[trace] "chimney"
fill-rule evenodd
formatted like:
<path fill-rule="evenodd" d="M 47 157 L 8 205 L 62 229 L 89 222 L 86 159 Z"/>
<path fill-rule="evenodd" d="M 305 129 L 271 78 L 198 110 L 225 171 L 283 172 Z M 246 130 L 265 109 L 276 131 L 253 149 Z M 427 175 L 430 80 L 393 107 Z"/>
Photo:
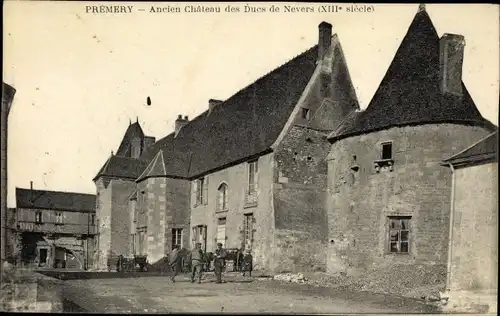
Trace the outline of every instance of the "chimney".
<path fill-rule="evenodd" d="M 33 201 L 33 181 L 30 181 L 30 203 L 34 202 Z"/>
<path fill-rule="evenodd" d="M 175 122 L 175 135 L 173 136 L 177 136 L 181 128 L 186 125 L 189 121 L 187 116 L 185 116 L 183 120 L 182 115 L 179 114 L 178 117 Z"/>
<path fill-rule="evenodd" d="M 331 46 L 332 30 L 332 25 L 329 23 L 325 22 L 321 22 L 318 27 L 319 29 L 318 53 L 318 62 L 322 60 L 330 46 Z"/>
<path fill-rule="evenodd" d="M 154 138 L 156 137 L 149 136 L 145 136 L 144 141 L 144 149 L 148 148 L 149 147 L 154 144 L 156 139 Z"/>
<path fill-rule="evenodd" d="M 212 112 L 215 107 L 223 102 L 224 101 L 213 99 L 209 99 L 209 115 Z"/>
<path fill-rule="evenodd" d="M 462 70 L 464 55 L 465 38 L 461 35 L 451 34 L 445 33 L 440 40 L 440 89 L 443 94 L 450 94 L 462 97 Z"/>

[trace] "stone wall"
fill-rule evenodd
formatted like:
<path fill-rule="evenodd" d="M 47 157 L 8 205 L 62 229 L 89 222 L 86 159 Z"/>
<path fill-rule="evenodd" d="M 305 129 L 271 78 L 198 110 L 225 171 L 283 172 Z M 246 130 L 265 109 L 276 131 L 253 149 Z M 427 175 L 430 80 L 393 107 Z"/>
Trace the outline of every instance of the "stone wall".
<path fill-rule="evenodd" d="M 498 271 L 498 163 L 475 166 L 455 169 L 455 208 L 453 226 L 451 284 L 451 290 L 474 290 L 497 289 Z"/>
<path fill-rule="evenodd" d="M 97 250 L 94 259 L 94 268 L 99 270 L 106 271 L 107 269 L 107 262 L 109 254 L 111 250 L 111 214 L 112 200 L 111 181 L 102 177 L 95 182 L 97 195 L 96 198 L 96 214 L 98 229 L 98 241 Z"/>
<path fill-rule="evenodd" d="M 332 145 L 328 161 L 328 192 L 327 197 L 329 242 L 327 262 L 327 272 L 334 273 L 355 270 L 381 269 L 385 266 L 392 266 L 417 264 L 430 265 L 446 265 L 447 258 L 451 185 L 451 173 L 449 169 L 440 165 L 442 160 L 469 146 L 490 133 L 482 128 L 450 124 L 439 124 L 393 128 L 369 134 L 347 138 L 336 142 Z M 389 252 L 389 216 L 411 216 L 410 225 L 409 254 L 394 254 Z M 381 142 L 392 141 L 393 170 L 386 164 L 381 164 L 381 168 L 377 173 L 375 161 L 381 160 Z"/>
<path fill-rule="evenodd" d="M 166 188 L 167 178 L 149 178 L 137 184 L 138 198 L 137 204 L 138 214 L 138 228 L 146 227 L 146 236 L 142 245 L 142 253 L 146 254 L 149 262 L 153 263 L 159 260 L 165 256 L 165 250 L 166 244 L 165 233 L 167 225 L 166 208 Z"/>
<path fill-rule="evenodd" d="M 276 165 L 274 176 L 274 201 L 276 232 L 276 251 L 275 256 L 279 262 L 278 272 L 293 271 L 324 271 L 326 267 L 327 227 L 327 218 L 324 204 L 327 172 L 326 158 L 330 145 L 326 138 L 325 133 L 298 126 L 293 126 L 284 138 L 275 153 Z"/>
<path fill-rule="evenodd" d="M 190 191 L 191 185 L 190 181 L 178 179 L 166 179 L 166 211 L 167 209 L 165 232 L 165 248 L 164 253 L 167 254 L 172 250 L 172 229 L 182 229 L 182 237 L 181 248 L 191 249 L 190 240 Z"/>
<path fill-rule="evenodd" d="M 112 202 L 111 211 L 111 253 L 114 255 L 126 255 L 129 251 L 130 246 L 129 239 L 130 235 L 129 233 L 130 229 L 129 214 L 129 198 L 136 186 L 135 182 L 132 181 L 116 180 L 111 181 L 111 198 Z"/>

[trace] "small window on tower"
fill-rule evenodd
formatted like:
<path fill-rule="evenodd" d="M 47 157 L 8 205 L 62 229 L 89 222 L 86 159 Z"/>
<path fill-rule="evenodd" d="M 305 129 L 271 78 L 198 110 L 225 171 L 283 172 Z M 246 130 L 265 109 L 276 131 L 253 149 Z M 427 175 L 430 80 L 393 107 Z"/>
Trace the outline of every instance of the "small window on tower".
<path fill-rule="evenodd" d="M 306 108 L 302 108 L 302 118 L 308 120 L 310 119 L 310 110 Z"/>
<path fill-rule="evenodd" d="M 387 142 L 382 144 L 382 155 L 381 159 L 386 160 L 388 160 L 392 159 L 392 144 L 391 142 Z"/>

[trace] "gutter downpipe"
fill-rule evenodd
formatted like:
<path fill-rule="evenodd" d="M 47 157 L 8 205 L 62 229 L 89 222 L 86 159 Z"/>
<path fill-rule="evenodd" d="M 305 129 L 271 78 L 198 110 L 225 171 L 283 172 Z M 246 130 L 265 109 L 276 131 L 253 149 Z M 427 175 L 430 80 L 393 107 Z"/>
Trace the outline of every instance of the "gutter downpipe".
<path fill-rule="evenodd" d="M 446 290 L 450 292 L 451 284 L 451 274 L 452 256 L 453 230 L 454 222 L 455 204 L 454 199 L 455 201 L 455 188 L 456 182 L 455 177 L 456 179 L 455 169 L 451 163 L 448 164 L 452 172 L 452 179 L 450 211 L 449 237 L 448 244 L 448 254 L 447 267 L 446 286 Z"/>

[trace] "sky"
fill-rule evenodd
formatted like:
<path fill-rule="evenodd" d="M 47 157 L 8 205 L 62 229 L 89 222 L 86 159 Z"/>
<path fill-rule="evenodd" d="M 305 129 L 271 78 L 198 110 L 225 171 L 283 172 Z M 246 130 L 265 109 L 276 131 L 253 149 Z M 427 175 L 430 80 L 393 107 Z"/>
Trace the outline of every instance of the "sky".
<path fill-rule="evenodd" d="M 210 98 L 224 100 L 278 66 L 316 44 L 318 39 L 318 24 L 323 21 L 331 23 L 340 40 L 361 108 L 366 108 L 417 11 L 418 5 L 371 4 L 373 12 L 347 12 L 343 3 L 344 11 L 337 13 L 317 13 L 318 5 L 304 3 L 295 5 L 315 6 L 315 13 L 148 13 L 152 4 L 156 7 L 175 6 L 175 3 L 122 3 L 135 6 L 132 14 L 86 14 L 85 6 L 117 3 L 12 1 L 8 0 L 4 2 L 4 39 L 3 80 L 17 89 L 9 117 L 8 162 L 8 206 L 15 207 L 15 187 L 28 188 L 32 180 L 35 189 L 57 190 L 96 194 L 92 179 L 118 145 L 130 121 L 138 120 L 146 134 L 160 139 L 173 131 L 174 121 L 179 113 L 193 118 L 207 109 Z M 499 11 L 496 5 L 477 4 L 473 5 L 426 5 L 427 10 L 440 36 L 444 33 L 463 34 L 466 40 L 463 80 L 483 116 L 498 126 L 499 74 Z M 254 4 L 253 5 L 283 7 L 285 3 Z M 245 3 L 232 3 L 244 10 Z M 152 102 L 151 106 L 145 105 L 148 95 Z M 222 9 L 229 3 L 219 3 Z"/>

